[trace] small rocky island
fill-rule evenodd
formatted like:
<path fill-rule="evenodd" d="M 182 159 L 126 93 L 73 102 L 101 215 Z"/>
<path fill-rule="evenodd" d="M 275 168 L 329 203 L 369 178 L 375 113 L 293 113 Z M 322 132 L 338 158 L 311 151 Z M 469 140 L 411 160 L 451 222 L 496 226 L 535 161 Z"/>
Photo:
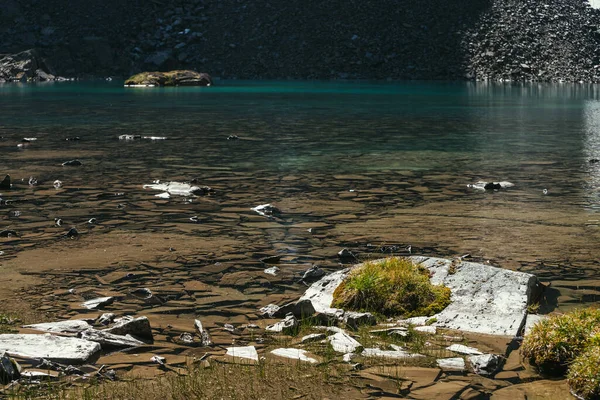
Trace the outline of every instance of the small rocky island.
<path fill-rule="evenodd" d="M 145 87 L 168 86 L 212 86 L 212 79 L 210 75 L 206 73 L 201 73 L 189 70 L 173 70 L 175 71 L 163 72 L 143 72 L 132 76 L 124 82 L 125 87 Z"/>

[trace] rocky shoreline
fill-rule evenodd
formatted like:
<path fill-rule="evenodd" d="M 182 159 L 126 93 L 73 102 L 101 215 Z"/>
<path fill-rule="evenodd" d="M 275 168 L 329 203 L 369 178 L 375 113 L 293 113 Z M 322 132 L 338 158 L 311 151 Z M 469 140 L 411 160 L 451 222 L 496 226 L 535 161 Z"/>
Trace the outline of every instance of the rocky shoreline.
<path fill-rule="evenodd" d="M 186 69 L 209 72 L 213 77 L 248 79 L 384 79 L 600 82 L 600 59 L 597 50 L 600 40 L 600 13 L 583 0 L 552 0 L 542 3 L 533 0 L 453 1 L 437 0 L 426 2 L 388 0 L 376 3 L 298 2 L 249 4 L 233 1 L 195 0 L 180 4 L 133 1 L 126 4 L 111 1 L 100 8 L 87 4 L 73 4 L 64 0 L 50 0 L 40 7 L 34 4 L 21 4 L 13 0 L 3 0 L 0 15 L 0 54 L 16 54 L 33 47 L 60 76 L 79 77 L 129 76 L 140 71 Z"/>

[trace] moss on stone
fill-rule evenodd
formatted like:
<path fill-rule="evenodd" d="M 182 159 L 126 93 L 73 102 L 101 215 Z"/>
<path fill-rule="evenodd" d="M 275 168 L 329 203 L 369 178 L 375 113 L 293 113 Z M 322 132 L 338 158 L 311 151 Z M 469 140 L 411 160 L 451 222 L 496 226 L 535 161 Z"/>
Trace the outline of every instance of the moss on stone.
<path fill-rule="evenodd" d="M 402 316 L 406 318 L 416 316 L 430 316 L 443 310 L 450 302 L 450 289 L 444 286 L 432 285 L 429 278 L 429 270 L 407 258 L 393 257 L 383 260 L 366 262 L 352 271 L 334 292 L 332 306 L 348 310 L 372 312 L 389 316 Z"/>

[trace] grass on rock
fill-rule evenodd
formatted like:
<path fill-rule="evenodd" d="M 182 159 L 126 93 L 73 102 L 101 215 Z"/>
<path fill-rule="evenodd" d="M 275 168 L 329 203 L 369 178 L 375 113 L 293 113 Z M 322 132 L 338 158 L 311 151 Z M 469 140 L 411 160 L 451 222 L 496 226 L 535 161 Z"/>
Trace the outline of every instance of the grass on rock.
<path fill-rule="evenodd" d="M 430 316 L 443 310 L 450 302 L 450 289 L 444 286 L 432 285 L 429 278 L 429 270 L 407 258 L 393 257 L 377 261 L 367 261 L 352 271 L 334 292 L 332 307 L 356 311 L 371 312 L 388 316 L 402 316 L 406 318 L 416 316 Z"/>
<path fill-rule="evenodd" d="M 582 353 L 590 344 L 592 335 L 600 324 L 600 309 L 586 308 L 576 310 L 572 312 L 552 317 L 536 324 L 525 338 L 522 348 L 522 355 L 533 365 L 539 368 L 540 372 L 553 375 L 560 375 L 565 373 L 570 363 Z"/>

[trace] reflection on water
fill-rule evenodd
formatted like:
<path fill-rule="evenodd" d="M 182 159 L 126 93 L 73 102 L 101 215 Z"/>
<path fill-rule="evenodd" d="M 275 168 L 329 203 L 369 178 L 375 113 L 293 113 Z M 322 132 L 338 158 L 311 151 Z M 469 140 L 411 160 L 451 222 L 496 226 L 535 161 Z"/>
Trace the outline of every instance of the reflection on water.
<path fill-rule="evenodd" d="M 185 222 L 191 213 L 213 219 L 210 235 L 239 235 L 240 223 L 225 223 L 222 215 L 267 202 L 279 202 L 293 219 L 284 221 L 278 234 L 259 225 L 245 234 L 263 236 L 270 247 L 310 253 L 328 244 L 351 243 L 357 246 L 384 240 L 452 253 L 469 252 L 514 268 L 521 266 L 541 271 L 538 260 L 545 260 L 549 279 L 570 274 L 563 271 L 566 262 L 580 272 L 595 262 L 599 234 L 600 164 L 589 164 L 588 159 L 600 157 L 600 90 L 594 85 L 529 84 L 505 85 L 470 83 L 344 83 L 296 82 L 222 82 L 210 88 L 125 89 L 115 84 L 0 85 L 0 171 L 22 180 L 36 175 L 40 183 L 38 189 L 25 186 L 4 196 L 17 201 L 8 208 L 25 210 L 22 217 L 0 220 L 0 226 L 44 234 L 41 222 L 76 206 L 90 214 L 100 210 L 106 219 L 127 221 L 131 230 L 168 221 Z M 154 180 L 184 180 L 193 178 L 216 188 L 219 194 L 211 203 L 158 200 L 141 186 Z M 320 242 L 300 240 L 286 227 L 305 222 L 325 224 L 328 236 Z M 505 180 L 515 183 L 515 188 L 503 193 L 472 193 L 465 186 L 478 180 Z M 166 141 L 118 141 L 122 134 L 168 137 Z M 41 190 L 56 179 L 65 182 L 65 190 L 58 193 Z M 78 157 L 84 164 L 81 168 L 65 168 L 59 164 Z M 100 197 L 100 193 L 125 192 L 125 200 Z M 22 149 L 16 148 L 22 137 L 39 138 Z M 240 140 L 226 140 L 229 135 L 238 135 Z M 79 141 L 64 141 L 71 137 L 80 137 Z M 593 266 L 587 276 L 599 271 Z"/>

